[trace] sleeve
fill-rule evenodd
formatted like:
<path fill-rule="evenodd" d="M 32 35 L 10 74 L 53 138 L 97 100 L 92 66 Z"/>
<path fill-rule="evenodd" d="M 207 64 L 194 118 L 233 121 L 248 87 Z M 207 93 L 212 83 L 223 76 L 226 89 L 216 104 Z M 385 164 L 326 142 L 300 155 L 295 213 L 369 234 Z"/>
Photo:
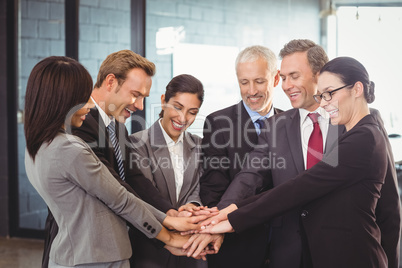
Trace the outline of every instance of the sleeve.
<path fill-rule="evenodd" d="M 192 192 L 188 198 L 186 203 L 194 203 L 198 205 L 198 206 L 202 206 L 203 205 L 199 196 L 200 187 L 198 178 L 197 180 L 196 187 L 193 187 L 193 191 Z"/>
<path fill-rule="evenodd" d="M 376 164 L 373 154 L 375 144 L 373 134 L 361 128 L 355 131 L 346 138 L 340 140 L 338 145 L 325 156 L 323 160 L 310 169 L 300 174 L 296 177 L 276 187 L 271 190 L 261 194 L 257 197 L 252 197 L 254 202 L 243 202 L 239 209 L 229 214 L 228 219 L 236 232 L 241 232 L 252 227 L 263 223 L 292 209 L 310 202 L 342 187 L 347 187 L 356 183 L 363 179 L 370 172 L 374 172 L 374 168 L 367 168 Z M 333 163 L 335 158 L 339 160 L 339 164 L 335 166 L 326 163 Z M 380 157 L 385 155 L 379 152 Z M 275 206 L 270 206 L 270 204 L 275 204 Z"/>
<path fill-rule="evenodd" d="M 223 134 L 223 133 L 228 131 L 228 129 L 224 129 L 219 124 L 217 119 L 209 115 L 205 120 L 203 132 L 202 147 L 204 168 L 204 172 L 200 179 L 200 198 L 204 205 L 211 207 L 216 206 L 230 183 L 230 177 L 229 173 L 230 161 L 227 150 L 226 151 L 227 142 Z"/>
<path fill-rule="evenodd" d="M 257 194 L 261 188 L 267 189 L 272 183 L 272 178 L 270 166 L 269 147 L 265 146 L 270 143 L 268 143 L 267 133 L 261 134 L 258 139 L 258 145 L 248 156 L 246 165 L 242 169 L 235 177 L 222 197 L 221 201 L 219 202 L 218 207 L 221 209 L 226 207 L 233 203 L 235 203 Z"/>
<path fill-rule="evenodd" d="M 387 147 L 387 171 L 384 184 L 381 191 L 381 196 L 377 203 L 376 214 L 377 223 L 381 231 L 381 244 L 388 258 L 388 267 L 393 268 L 399 268 L 399 253 L 401 229 L 401 216 L 400 197 L 398 191 L 398 185 L 396 172 L 392 150 L 381 116 L 378 110 L 370 108 L 370 112 L 376 120 L 380 127 L 380 129 L 385 138 Z"/>
<path fill-rule="evenodd" d="M 87 147 L 81 144 L 73 144 L 74 148 L 81 151 L 76 156 L 72 164 L 73 168 L 69 169 L 68 178 L 74 183 L 84 190 L 88 194 L 97 198 L 118 215 L 130 222 L 136 228 L 145 234 L 149 238 L 154 238 L 158 235 L 162 228 L 161 222 L 165 219 L 166 215 L 152 207 L 130 193 L 115 180 L 108 170 Z M 154 230 L 153 232 L 144 227 L 144 222 L 148 222 L 148 224 L 153 226 Z"/>

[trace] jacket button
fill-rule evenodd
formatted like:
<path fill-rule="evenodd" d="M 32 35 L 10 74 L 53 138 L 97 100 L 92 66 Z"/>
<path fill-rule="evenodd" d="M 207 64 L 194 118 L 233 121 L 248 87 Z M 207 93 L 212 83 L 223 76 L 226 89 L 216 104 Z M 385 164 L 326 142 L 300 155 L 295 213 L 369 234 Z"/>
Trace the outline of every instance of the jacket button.
<path fill-rule="evenodd" d="M 148 223 L 146 222 L 142 225 L 145 227 L 149 226 L 148 225 Z"/>
<path fill-rule="evenodd" d="M 309 214 L 308 211 L 304 210 L 303 210 L 301 214 L 302 219 L 303 218 L 306 218 L 308 215 Z"/>
<path fill-rule="evenodd" d="M 148 225 L 147 229 L 150 230 L 152 229 L 152 226 L 150 225 Z"/>
<path fill-rule="evenodd" d="M 151 231 L 152 234 L 156 232 L 155 231 L 157 230 L 153 229 Z"/>

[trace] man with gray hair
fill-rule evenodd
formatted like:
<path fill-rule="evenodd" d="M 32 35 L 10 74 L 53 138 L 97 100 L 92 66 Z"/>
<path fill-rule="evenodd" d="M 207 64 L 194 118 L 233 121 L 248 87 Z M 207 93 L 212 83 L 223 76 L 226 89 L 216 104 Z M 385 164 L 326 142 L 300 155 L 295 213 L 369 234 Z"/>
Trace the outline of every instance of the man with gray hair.
<path fill-rule="evenodd" d="M 345 130 L 343 126 L 334 126 L 329 124 L 328 117 L 312 96 L 317 94 L 317 78 L 320 70 L 329 59 L 322 47 L 309 40 L 292 40 L 284 46 L 280 53 L 282 60 L 280 74 L 282 81 L 282 87 L 294 108 L 266 120 L 267 130 L 260 139 L 266 146 L 267 153 L 274 155 L 278 158 L 283 158 L 284 165 L 280 167 L 247 166 L 238 173 L 223 196 L 221 202 L 217 205 L 220 209 L 254 195 L 261 188 L 275 187 L 292 179 L 321 160 L 322 156 Z M 308 242 L 302 227 L 303 222 L 309 220 L 309 212 L 307 207 L 300 207 L 283 214 L 271 221 L 271 233 L 268 258 L 270 268 L 290 268 L 309 267 L 310 254 Z M 381 243 L 387 255 L 389 267 L 397 268 L 399 257 L 400 215 L 400 207 L 394 167 L 392 159 L 392 153 L 388 143 L 388 170 L 376 210 L 377 223 L 380 227 L 382 239 Z M 381 129 L 385 134 L 385 130 L 379 116 L 377 120 Z M 321 226 L 330 232 L 332 226 Z M 372 113 L 379 114 L 376 110 L 370 109 Z M 313 149 L 311 144 L 320 145 Z M 253 161 L 252 156 L 248 161 Z"/>
<path fill-rule="evenodd" d="M 264 129 L 264 120 L 274 114 L 278 114 L 281 110 L 274 108 L 272 103 L 274 87 L 279 83 L 279 72 L 277 68 L 277 58 L 271 50 L 262 46 L 250 46 L 240 52 L 235 62 L 237 79 L 239 84 L 242 101 L 234 105 L 212 113 L 205 120 L 202 145 L 203 150 L 205 170 L 200 180 L 200 196 L 203 204 L 211 207 L 217 205 L 236 174 L 240 171 L 249 153 L 257 144 L 258 136 Z M 225 234 L 225 242 L 217 255 L 208 255 L 208 261 L 209 267 L 262 267 L 266 256 L 269 233 L 269 226 L 262 225 L 241 235 L 233 234 Z"/>

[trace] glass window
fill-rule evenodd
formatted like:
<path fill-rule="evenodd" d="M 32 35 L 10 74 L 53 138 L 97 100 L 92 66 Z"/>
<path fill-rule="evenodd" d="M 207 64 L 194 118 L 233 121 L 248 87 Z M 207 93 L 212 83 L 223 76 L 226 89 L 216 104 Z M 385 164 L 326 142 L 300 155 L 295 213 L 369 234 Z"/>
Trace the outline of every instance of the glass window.
<path fill-rule="evenodd" d="M 99 68 L 104 59 L 110 54 L 117 51 L 125 49 L 131 49 L 131 25 L 130 0 L 103 1 L 81 0 L 79 10 L 79 60 L 87 69 L 91 75 L 95 84 Z M 130 133 L 131 125 L 127 119 L 126 125 Z"/>
<path fill-rule="evenodd" d="M 402 166 L 402 118 L 400 104 L 402 96 L 402 86 L 395 82 L 400 74 L 400 62 L 402 62 L 402 53 L 399 52 L 402 45 L 402 39 L 400 34 L 395 33 L 402 33 L 402 7 L 340 7 L 337 11 L 337 50 L 335 55 L 340 56 L 350 56 L 357 59 L 366 67 L 371 79 L 375 84 L 375 100 L 370 106 L 379 110 L 381 114 L 392 144 L 395 161 Z"/>
<path fill-rule="evenodd" d="M 150 96 L 146 102 L 146 119 L 148 128 L 157 119 L 160 111 L 160 97 L 164 92 L 166 86 L 173 76 L 183 73 L 191 74 L 201 80 L 205 89 L 205 99 L 196 121 L 189 130 L 201 136 L 204 118 L 210 113 L 234 104 L 241 100 L 240 93 L 235 73 L 235 59 L 239 51 L 245 47 L 252 45 L 261 45 L 269 47 L 277 55 L 285 43 L 295 38 L 307 38 L 319 43 L 320 36 L 319 17 L 319 1 L 314 0 L 294 1 L 263 1 L 255 0 L 245 1 L 241 0 L 221 1 L 189 1 L 179 0 L 173 1 L 147 0 L 146 27 L 146 57 L 156 64 L 157 71 L 154 78 Z M 278 84 L 275 94 L 274 106 L 284 109 L 290 108 L 290 103 Z"/>
<path fill-rule="evenodd" d="M 24 102 L 27 82 L 30 73 L 33 67 L 43 58 L 53 55 L 61 56 L 65 55 L 64 14 L 64 1 L 56 0 L 35 1 L 33 0 L 20 0 L 19 25 L 19 45 L 18 58 L 19 62 L 18 89 L 18 171 L 19 197 L 19 228 L 34 229 L 40 230 L 44 228 L 47 211 L 47 207 L 45 203 L 30 183 L 26 175 L 24 162 L 25 152 L 25 143 L 23 119 Z"/>

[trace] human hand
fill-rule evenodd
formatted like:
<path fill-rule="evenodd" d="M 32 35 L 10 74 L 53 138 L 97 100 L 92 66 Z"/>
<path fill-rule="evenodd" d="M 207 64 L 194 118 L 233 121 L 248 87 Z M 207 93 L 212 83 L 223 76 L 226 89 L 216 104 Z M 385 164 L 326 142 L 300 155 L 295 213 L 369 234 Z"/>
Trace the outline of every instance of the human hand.
<path fill-rule="evenodd" d="M 209 208 L 206 206 L 196 206 L 196 205 L 192 203 L 188 203 L 188 204 L 181 206 L 178 210 L 179 214 L 183 212 L 190 212 L 192 216 L 205 215 L 214 216 L 212 215 L 217 215 L 218 210 L 217 207 Z"/>
<path fill-rule="evenodd" d="M 172 254 L 176 256 L 187 256 L 187 252 L 182 248 L 173 247 L 168 245 L 165 245 L 164 248 L 166 249 Z"/>
<path fill-rule="evenodd" d="M 205 226 L 218 224 L 220 222 L 228 219 L 227 216 L 230 213 L 238 209 L 236 205 L 234 204 L 232 204 L 227 207 L 219 211 L 219 214 L 215 216 L 209 218 L 205 220 L 200 223 L 198 229 L 202 229 L 206 227 Z"/>
<path fill-rule="evenodd" d="M 167 248 L 169 251 L 171 250 L 178 254 L 182 254 L 177 250 L 172 248 L 175 248 L 183 250 L 183 247 L 191 237 L 190 235 L 186 235 L 184 236 L 179 233 L 180 232 L 173 231 L 169 231 L 169 240 L 166 242 L 164 243 L 169 247 Z M 186 255 L 186 252 L 183 252 L 184 255 Z"/>
<path fill-rule="evenodd" d="M 171 209 L 167 211 L 166 214 L 167 216 L 176 217 L 177 217 L 179 213 L 178 211 L 174 209 Z"/>
<path fill-rule="evenodd" d="M 201 255 L 201 258 L 206 260 L 205 255 L 208 254 L 217 254 L 223 242 L 224 234 L 213 234 L 215 235 L 207 234 L 193 234 L 183 247 L 186 251 L 188 257 L 199 258 Z"/>
<path fill-rule="evenodd" d="M 218 234 L 234 232 L 234 230 L 232 226 L 228 220 L 224 220 L 214 225 L 202 226 L 203 227 L 199 233 L 203 234 L 207 233 L 212 234 Z"/>
<path fill-rule="evenodd" d="M 196 229 L 198 225 L 197 224 L 201 221 L 205 220 L 209 216 L 205 215 L 199 215 L 201 216 L 181 217 L 176 217 L 166 216 L 166 217 L 162 223 L 165 226 L 169 229 L 171 229 L 179 231 L 188 231 Z"/>

